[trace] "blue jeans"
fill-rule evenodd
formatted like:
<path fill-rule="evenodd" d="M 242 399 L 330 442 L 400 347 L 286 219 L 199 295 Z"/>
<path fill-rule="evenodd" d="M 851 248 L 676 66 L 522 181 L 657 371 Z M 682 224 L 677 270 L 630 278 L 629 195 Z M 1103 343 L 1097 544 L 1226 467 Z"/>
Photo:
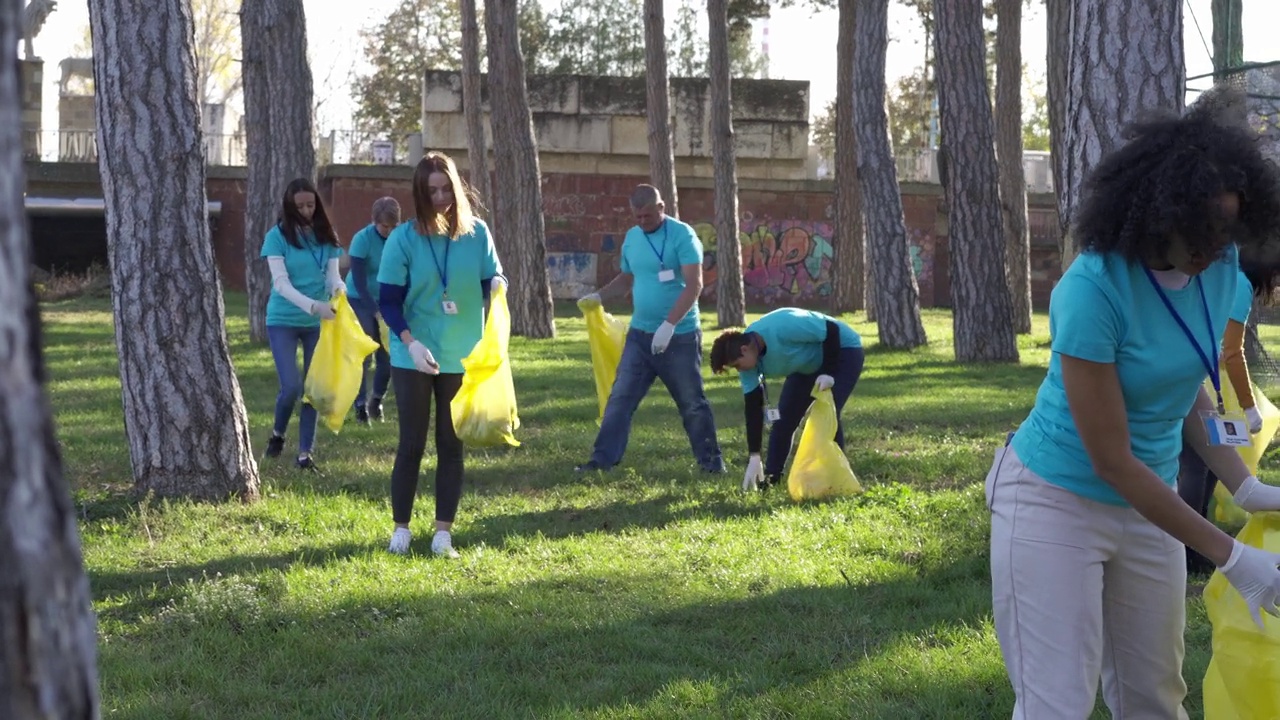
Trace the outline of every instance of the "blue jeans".
<path fill-rule="evenodd" d="M 780 476 L 790 453 L 793 437 L 813 400 L 812 393 L 818 373 L 794 373 L 785 378 L 778 400 L 779 419 L 770 429 L 767 454 L 764 468 L 766 476 L 773 478 Z M 836 369 L 832 375 L 834 383 L 831 389 L 837 416 L 837 427 L 835 441 L 839 447 L 844 448 L 843 428 L 839 419 L 841 411 L 857 383 L 863 368 L 865 357 L 863 348 L 841 348 Z"/>
<path fill-rule="evenodd" d="M 601 469 L 609 469 L 619 463 L 626 449 L 633 414 L 656 379 L 661 379 L 677 406 L 696 461 L 706 471 L 722 471 L 724 466 L 711 407 L 705 395 L 702 374 L 701 330 L 675 334 L 666 350 L 655 356 L 651 350 L 653 334 L 629 328 L 615 379 L 595 443 L 591 460 Z"/>
<path fill-rule="evenodd" d="M 284 437 L 294 408 L 303 393 L 303 380 L 309 368 L 320 333 L 319 328 L 306 328 L 286 326 L 267 326 L 268 339 L 280 385 L 276 403 L 273 430 L 277 436 Z M 299 452 L 310 452 L 313 446 L 317 425 L 317 412 L 310 404 L 305 402 L 301 405 Z M 303 354 L 303 365 L 300 375 L 297 363 L 297 351 L 301 343 Z"/>
<path fill-rule="evenodd" d="M 371 397 L 380 399 L 385 396 L 391 377 L 391 367 L 387 350 L 381 346 L 381 336 L 375 312 L 361 303 L 353 303 L 353 308 L 362 328 L 370 338 L 379 343 L 379 347 L 372 356 L 367 356 L 363 362 L 360 387 L 355 402 L 357 408 L 365 406 L 368 398 L 366 394 L 368 387 L 368 374 L 371 362 L 376 363 Z"/>

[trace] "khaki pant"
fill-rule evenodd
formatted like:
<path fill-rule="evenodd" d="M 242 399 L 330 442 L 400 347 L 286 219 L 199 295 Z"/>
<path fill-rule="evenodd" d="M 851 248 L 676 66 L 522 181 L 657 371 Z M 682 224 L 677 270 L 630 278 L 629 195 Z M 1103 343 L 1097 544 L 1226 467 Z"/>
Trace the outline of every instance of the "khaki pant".
<path fill-rule="evenodd" d="M 1188 718 L 1181 704 L 1188 690 L 1181 674 L 1184 646 L 1186 576 L 1184 546 L 1129 508 L 1102 504 L 1050 484 L 1024 466 L 1011 447 L 1001 448 L 986 481 L 986 501 L 991 514 L 991 566 L 995 628 L 1016 700 L 1013 720 L 1083 720 L 1092 714 L 1100 677 L 1105 701 L 1116 720 L 1171 720 Z"/>

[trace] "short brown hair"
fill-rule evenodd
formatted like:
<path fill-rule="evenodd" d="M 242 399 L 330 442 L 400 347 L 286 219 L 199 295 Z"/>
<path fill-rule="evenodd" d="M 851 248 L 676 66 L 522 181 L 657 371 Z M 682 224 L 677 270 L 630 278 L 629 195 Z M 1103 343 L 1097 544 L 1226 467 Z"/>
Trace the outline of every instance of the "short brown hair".
<path fill-rule="evenodd" d="M 413 180 L 413 194 L 417 229 L 422 235 L 435 234 L 445 235 L 454 240 L 474 229 L 474 218 L 470 201 L 471 195 L 470 189 L 461 178 L 452 159 L 443 153 L 436 151 L 427 152 L 416 168 Z M 453 204 L 447 212 L 442 214 L 435 209 L 430 197 L 429 178 L 432 173 L 441 173 L 447 176 L 454 196 Z"/>
<path fill-rule="evenodd" d="M 388 196 L 377 199 L 373 204 L 371 213 L 373 222 L 377 223 L 389 220 L 389 224 L 399 224 L 401 216 L 401 208 L 398 202 L 395 198 Z"/>
<path fill-rule="evenodd" d="M 714 374 L 722 374 L 725 370 L 726 366 L 738 360 L 742 355 L 743 350 L 750 341 L 747 335 L 741 329 L 731 329 L 723 331 L 713 342 L 710 353 L 710 365 Z"/>

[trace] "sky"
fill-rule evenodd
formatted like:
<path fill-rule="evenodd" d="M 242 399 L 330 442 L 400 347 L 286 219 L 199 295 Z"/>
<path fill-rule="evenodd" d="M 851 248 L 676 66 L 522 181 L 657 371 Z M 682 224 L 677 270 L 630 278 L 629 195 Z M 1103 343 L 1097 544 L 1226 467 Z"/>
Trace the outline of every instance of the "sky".
<path fill-rule="evenodd" d="M 320 132 L 351 129 L 352 104 L 349 89 L 352 71 L 363 67 L 362 46 L 356 29 L 375 24 L 389 13 L 399 0 L 363 0 L 363 10 L 351 10 L 352 2 L 338 11 L 340 0 L 304 0 L 307 13 L 308 37 L 316 93 L 328 99 L 320 108 L 318 120 Z M 816 14 L 803 8 L 775 9 L 767 23 L 771 78 L 810 81 L 810 115 L 820 113 L 835 96 L 837 11 L 831 10 Z M 88 24 L 87 0 L 58 0 L 58 5 L 34 43 L 36 54 L 45 61 L 44 124 L 46 131 L 57 127 L 58 61 L 70 55 Z M 897 3 L 889 4 L 890 43 L 886 63 L 888 83 L 912 72 L 924 58 L 923 35 L 914 12 Z M 1184 0 L 1184 47 L 1187 75 L 1193 76 L 1211 71 L 1211 23 L 1210 0 Z M 1280 24 L 1280 3 L 1269 0 L 1256 0 L 1243 4 L 1245 60 L 1257 61 L 1280 59 L 1280 51 L 1273 51 L 1270 35 Z M 1043 78 L 1045 60 L 1045 17 L 1041 2 L 1024 11 L 1022 38 L 1023 60 L 1030 78 Z M 679 0 L 665 0 L 668 23 L 680 5 Z M 764 25 L 758 23 L 754 33 L 763 41 Z M 1205 87 L 1205 81 L 1191 81 L 1189 87 Z M 543 0 L 548 5 L 559 0 Z"/>

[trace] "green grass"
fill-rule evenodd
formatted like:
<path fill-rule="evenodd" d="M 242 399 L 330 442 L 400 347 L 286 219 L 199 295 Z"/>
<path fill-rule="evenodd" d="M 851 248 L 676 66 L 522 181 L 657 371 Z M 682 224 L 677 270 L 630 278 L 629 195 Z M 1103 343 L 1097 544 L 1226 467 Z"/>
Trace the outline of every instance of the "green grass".
<path fill-rule="evenodd" d="M 782 492 L 746 497 L 738 491 L 745 453 L 740 390 L 733 378 L 710 378 L 708 386 L 731 474 L 713 479 L 697 473 L 673 404 L 659 386 L 640 407 L 623 469 L 604 476 L 577 477 L 570 468 L 589 456 L 597 412 L 583 325 L 573 307 L 560 308 L 558 340 L 512 343 L 523 448 L 469 452 L 466 489 L 454 535 L 463 559 L 451 562 L 430 558 L 431 474 L 428 465 L 416 509 L 414 554 L 404 559 L 384 552 L 391 529 L 388 488 L 396 437 L 393 402 L 385 425 L 319 432 L 316 455 L 324 476 L 299 474 L 287 460 L 262 462 L 263 501 L 248 506 L 132 499 L 108 301 L 81 298 L 45 305 L 52 397 L 78 514 L 100 633 L 100 672 L 105 718 L 625 718 L 642 717 L 951 718 L 1008 717 L 1013 702 L 991 625 L 986 516 L 980 485 L 998 441 L 1027 414 L 1047 362 L 1047 323 L 1037 316 L 1035 334 L 1022 338 L 1020 366 L 976 367 L 952 363 L 949 314 L 925 312 L 931 345 L 910 354 L 876 351 L 874 327 L 861 316 L 849 318 L 871 347 L 865 373 L 844 415 L 849 457 L 867 492 L 853 499 L 796 505 Z M 268 435 L 276 383 L 269 352 L 248 342 L 243 296 L 228 297 L 229 334 L 258 452 Z M 1201 680 L 1209 655 L 1209 628 L 1199 598 L 1188 599 L 1187 707 L 1199 718 Z"/>

